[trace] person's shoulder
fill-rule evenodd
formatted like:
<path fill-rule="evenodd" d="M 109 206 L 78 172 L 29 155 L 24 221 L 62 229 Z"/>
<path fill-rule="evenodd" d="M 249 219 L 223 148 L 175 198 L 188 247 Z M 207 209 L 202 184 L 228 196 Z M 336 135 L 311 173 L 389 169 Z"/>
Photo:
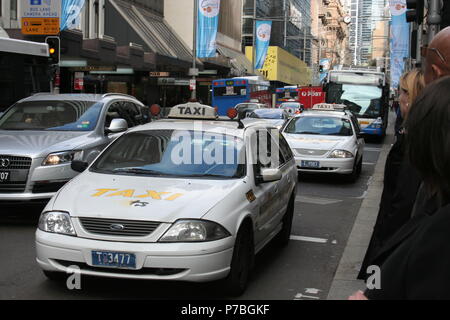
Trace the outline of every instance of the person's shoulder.
<path fill-rule="evenodd" d="M 449 239 L 448 243 L 442 244 L 445 245 L 450 246 L 450 204 L 447 205 L 439 209 L 432 215 L 427 218 L 419 230 L 420 238 L 429 243 L 442 240 L 442 238 Z M 419 237 L 415 238 L 418 239 Z"/>

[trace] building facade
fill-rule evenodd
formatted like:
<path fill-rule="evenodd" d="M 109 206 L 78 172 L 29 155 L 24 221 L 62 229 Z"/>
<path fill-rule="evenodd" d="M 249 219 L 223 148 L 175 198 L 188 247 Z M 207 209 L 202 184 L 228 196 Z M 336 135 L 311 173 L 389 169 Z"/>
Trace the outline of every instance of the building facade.
<path fill-rule="evenodd" d="M 349 44 L 348 40 L 349 30 L 349 24 L 344 20 L 348 15 L 346 8 L 342 0 L 322 0 L 323 5 L 319 7 L 319 27 L 318 36 L 320 40 L 319 43 L 320 59 L 328 59 L 331 66 L 343 65 L 347 63 Z"/>

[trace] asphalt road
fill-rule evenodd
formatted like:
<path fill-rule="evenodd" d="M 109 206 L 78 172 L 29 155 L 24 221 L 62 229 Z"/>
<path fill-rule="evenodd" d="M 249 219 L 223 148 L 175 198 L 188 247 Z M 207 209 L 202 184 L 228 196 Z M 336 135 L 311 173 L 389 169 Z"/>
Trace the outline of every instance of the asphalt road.
<path fill-rule="evenodd" d="M 301 175 L 291 239 L 288 246 L 281 250 L 273 245 L 269 245 L 257 255 L 255 268 L 247 292 L 239 299 L 262 300 L 313 300 L 326 298 L 348 238 L 369 183 L 382 146 L 380 143 L 368 142 L 366 146 L 363 169 L 360 179 L 355 183 L 348 183 L 336 177 Z M 220 282 L 204 284 L 178 283 L 87 278 L 83 277 L 80 290 L 69 290 L 64 283 L 55 283 L 46 279 L 35 261 L 34 234 L 41 208 L 21 206 L 13 209 L 0 207 L 0 299 L 221 299 L 225 298 Z"/>

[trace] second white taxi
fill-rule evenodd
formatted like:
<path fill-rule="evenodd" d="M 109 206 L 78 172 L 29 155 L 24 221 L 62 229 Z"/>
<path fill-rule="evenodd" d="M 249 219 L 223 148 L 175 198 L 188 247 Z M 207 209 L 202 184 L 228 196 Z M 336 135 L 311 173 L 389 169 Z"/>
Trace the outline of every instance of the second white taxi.
<path fill-rule="evenodd" d="M 365 144 L 364 140 L 360 133 L 360 128 L 357 120 L 353 113 L 347 110 L 345 105 L 329 104 L 317 104 L 310 110 L 304 112 L 289 121 L 282 131 L 294 154 L 297 166 L 298 172 L 332 173 L 344 175 L 351 181 L 355 181 L 359 176 L 362 169 L 364 148 Z"/>
<path fill-rule="evenodd" d="M 238 295 L 245 291 L 255 254 L 273 239 L 286 246 L 289 241 L 294 209 L 297 184 L 297 172 L 293 155 L 287 143 L 276 128 L 264 123 L 255 123 L 245 127 L 240 121 L 217 121 L 214 108 L 193 103 L 174 107 L 168 118 L 132 129 L 114 142 L 90 165 L 76 161 L 71 165 L 74 169 L 83 172 L 63 187 L 51 200 L 41 215 L 36 236 L 37 261 L 47 277 L 55 280 L 76 267 L 82 275 L 134 279 L 175 280 L 201 282 L 223 279 L 229 294 Z M 272 158 L 274 148 L 278 149 L 277 157 Z M 233 109 L 231 117 L 238 113 Z"/>

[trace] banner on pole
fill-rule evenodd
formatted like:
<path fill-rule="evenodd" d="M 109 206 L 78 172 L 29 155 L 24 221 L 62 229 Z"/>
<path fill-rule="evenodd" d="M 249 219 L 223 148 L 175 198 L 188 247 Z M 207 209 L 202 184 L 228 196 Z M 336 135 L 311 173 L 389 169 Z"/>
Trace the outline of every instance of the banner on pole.
<path fill-rule="evenodd" d="M 267 55 L 268 50 L 270 43 L 272 25 L 272 21 L 256 21 L 256 52 L 255 69 L 262 69 L 264 65 Z"/>
<path fill-rule="evenodd" d="M 392 16 L 391 29 L 391 37 L 390 41 L 391 51 L 391 87 L 396 88 L 398 87 L 401 77 L 405 69 L 405 60 L 409 57 L 410 37 L 410 27 L 406 19 L 406 10 L 407 12 L 406 0 L 390 0 L 390 7 Z"/>
<path fill-rule="evenodd" d="M 220 8 L 220 0 L 194 0 L 198 2 L 198 12 L 197 35 L 197 58 L 212 58 L 216 56 L 216 41 L 218 28 Z"/>
<path fill-rule="evenodd" d="M 85 0 L 62 0 L 62 6 L 61 25 L 60 27 L 61 31 L 68 29 L 73 29 L 79 25 L 81 12 L 85 3 Z"/>

